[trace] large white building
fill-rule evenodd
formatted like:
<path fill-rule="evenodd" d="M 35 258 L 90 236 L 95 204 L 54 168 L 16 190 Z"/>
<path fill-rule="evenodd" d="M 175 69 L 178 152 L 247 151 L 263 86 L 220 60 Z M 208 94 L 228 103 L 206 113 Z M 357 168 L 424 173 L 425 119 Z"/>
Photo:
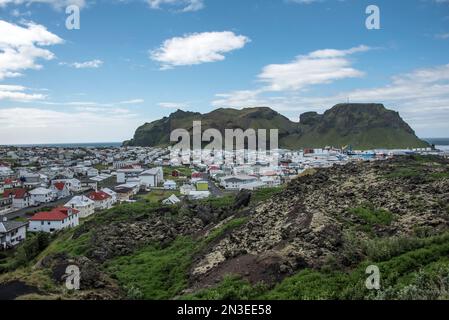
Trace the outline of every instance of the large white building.
<path fill-rule="evenodd" d="M 72 198 L 69 202 L 64 205 L 66 207 L 75 209 L 79 211 L 79 218 L 85 218 L 91 215 L 95 212 L 95 202 L 87 197 L 83 195 L 81 196 L 76 196 Z"/>
<path fill-rule="evenodd" d="M 47 203 L 51 202 L 55 200 L 57 196 L 55 192 L 53 190 L 41 187 L 29 191 L 29 192 L 31 196 L 31 200 L 34 205 L 37 205 L 43 203 Z"/>
<path fill-rule="evenodd" d="M 44 232 L 51 233 L 60 230 L 75 227 L 79 225 L 79 221 L 78 210 L 71 208 L 66 208 L 62 207 L 60 208 L 56 208 L 49 212 L 41 212 L 37 213 L 30 219 L 29 228 L 29 232 Z"/>
<path fill-rule="evenodd" d="M 142 185 L 146 186 L 147 187 L 156 187 L 161 183 L 164 181 L 163 178 L 163 169 L 160 167 L 156 167 L 158 168 L 153 168 L 145 171 L 140 174 L 139 177 L 141 181 Z"/>
<path fill-rule="evenodd" d="M 258 181 L 258 178 L 253 176 L 237 175 L 239 176 L 230 176 L 222 177 L 220 180 L 220 185 L 226 189 L 229 190 L 239 190 L 244 187 L 245 184 L 249 184 Z"/>
<path fill-rule="evenodd" d="M 16 246 L 26 239 L 26 231 L 28 224 L 28 222 L 9 221 L 5 218 L 0 223 L 0 249 L 8 249 Z"/>
<path fill-rule="evenodd" d="M 111 196 L 103 191 L 95 191 L 93 192 L 89 193 L 88 198 L 95 202 L 95 209 L 98 210 L 103 210 L 111 208 L 113 205 L 113 200 Z"/>

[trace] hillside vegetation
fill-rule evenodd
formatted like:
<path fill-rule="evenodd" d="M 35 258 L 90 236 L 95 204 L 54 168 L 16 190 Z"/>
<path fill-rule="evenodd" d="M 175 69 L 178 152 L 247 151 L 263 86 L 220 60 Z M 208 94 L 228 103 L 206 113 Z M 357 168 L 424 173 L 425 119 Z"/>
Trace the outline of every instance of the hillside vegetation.
<path fill-rule="evenodd" d="M 234 197 L 217 198 L 167 207 L 147 200 L 123 205 L 97 214 L 76 229 L 68 230 L 50 237 L 36 235 L 29 238 L 15 253 L 0 257 L 0 295 L 20 284 L 13 298 L 38 299 L 311 299 L 449 299 L 449 162 L 441 158 L 415 156 L 374 163 L 356 163 L 324 169 L 299 177 L 285 187 L 261 190 L 254 193 L 243 192 Z M 64 271 L 68 264 L 77 264 L 81 270 L 81 291 L 69 292 L 64 287 Z M 365 286 L 366 268 L 375 264 L 380 270 L 381 290 L 368 290 Z"/>
<path fill-rule="evenodd" d="M 170 144 L 170 133 L 176 129 L 185 129 L 192 133 L 193 121 L 201 121 L 203 131 L 209 129 L 217 129 L 224 135 L 225 129 L 279 129 L 279 146 L 283 148 L 297 149 L 302 148 L 316 148 L 330 146 L 338 147 L 351 146 L 356 149 L 428 147 L 427 143 L 417 138 L 413 130 L 402 119 L 398 113 L 387 109 L 382 104 L 341 104 L 335 106 L 321 115 L 314 112 L 303 113 L 300 117 L 300 122 L 294 122 L 273 110 L 265 107 L 255 108 L 247 108 L 242 110 L 230 109 L 218 109 L 206 114 L 187 112 L 179 110 L 169 116 L 151 123 L 147 123 L 137 129 L 133 139 L 123 144 L 130 146 L 166 146 Z"/>

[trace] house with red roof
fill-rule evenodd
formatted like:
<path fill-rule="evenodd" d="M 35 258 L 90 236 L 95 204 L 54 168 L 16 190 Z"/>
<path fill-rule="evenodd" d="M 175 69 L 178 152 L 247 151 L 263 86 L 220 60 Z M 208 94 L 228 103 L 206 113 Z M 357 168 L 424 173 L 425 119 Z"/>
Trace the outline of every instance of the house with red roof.
<path fill-rule="evenodd" d="M 111 208 L 113 204 L 113 198 L 107 193 L 103 191 L 93 191 L 86 196 L 91 200 L 95 202 L 95 209 L 98 210 L 103 210 Z"/>
<path fill-rule="evenodd" d="M 71 192 L 66 182 L 54 182 L 51 187 L 51 190 L 53 190 L 57 197 L 57 199 L 60 199 L 68 197 L 71 195 Z"/>
<path fill-rule="evenodd" d="M 73 208 L 59 207 L 47 212 L 38 212 L 30 219 L 29 224 L 29 232 L 43 232 L 52 233 L 56 231 L 75 227 L 79 225 L 79 211 Z"/>
<path fill-rule="evenodd" d="M 20 189 L 11 189 L 5 190 L 3 194 L 3 198 L 10 198 L 12 201 L 12 207 L 16 209 L 19 209 L 28 207 L 32 205 L 31 200 L 31 196 L 27 190 L 22 188 L 18 188 Z"/>

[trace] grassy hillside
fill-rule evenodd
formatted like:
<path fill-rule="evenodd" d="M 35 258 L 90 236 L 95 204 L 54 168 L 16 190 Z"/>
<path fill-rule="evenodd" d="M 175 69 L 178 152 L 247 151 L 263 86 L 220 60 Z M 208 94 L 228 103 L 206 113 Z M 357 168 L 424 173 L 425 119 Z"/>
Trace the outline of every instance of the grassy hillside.
<path fill-rule="evenodd" d="M 201 121 L 203 132 L 208 129 L 217 129 L 224 135 L 225 129 L 267 129 L 279 129 L 279 147 L 292 149 L 305 148 L 314 148 L 330 146 L 340 147 L 349 145 L 357 149 L 390 148 L 427 147 L 427 143 L 418 139 L 413 131 L 400 117 L 398 113 L 385 109 L 384 105 L 374 104 L 340 104 L 327 111 L 322 115 L 312 112 L 303 114 L 299 123 L 291 121 L 282 115 L 268 108 L 248 108 L 240 110 L 232 109 L 218 109 L 207 114 L 180 111 L 179 110 L 168 117 L 144 125 L 137 129 L 133 139 L 124 143 L 131 146 L 166 146 L 170 144 L 170 133 L 176 129 L 185 129 L 192 133 L 193 121 Z"/>

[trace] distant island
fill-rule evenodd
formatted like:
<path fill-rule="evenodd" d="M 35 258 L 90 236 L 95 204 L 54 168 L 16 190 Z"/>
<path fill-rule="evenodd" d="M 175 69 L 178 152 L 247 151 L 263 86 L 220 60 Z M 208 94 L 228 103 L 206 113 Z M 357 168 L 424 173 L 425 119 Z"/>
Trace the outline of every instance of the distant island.
<path fill-rule="evenodd" d="M 221 108 L 206 114 L 178 110 L 169 116 L 150 123 L 146 123 L 137 129 L 133 139 L 124 142 L 123 146 L 139 146 L 150 147 L 170 145 L 170 133 L 175 129 L 185 129 L 192 133 L 193 121 L 202 121 L 203 130 L 211 128 L 217 129 L 224 134 L 224 129 L 279 129 L 279 147 L 289 149 L 312 148 L 319 148 L 328 146 L 339 147 L 350 147 L 361 150 L 385 148 L 389 149 L 400 148 L 418 148 L 429 147 L 429 143 L 418 138 L 412 128 L 400 117 L 399 113 L 385 108 L 383 104 L 363 104 L 348 103 L 336 105 L 322 114 L 314 112 L 308 112 L 301 115 L 299 122 L 295 122 L 268 107 L 261 107 L 247 108 L 240 110 L 228 108 Z"/>

